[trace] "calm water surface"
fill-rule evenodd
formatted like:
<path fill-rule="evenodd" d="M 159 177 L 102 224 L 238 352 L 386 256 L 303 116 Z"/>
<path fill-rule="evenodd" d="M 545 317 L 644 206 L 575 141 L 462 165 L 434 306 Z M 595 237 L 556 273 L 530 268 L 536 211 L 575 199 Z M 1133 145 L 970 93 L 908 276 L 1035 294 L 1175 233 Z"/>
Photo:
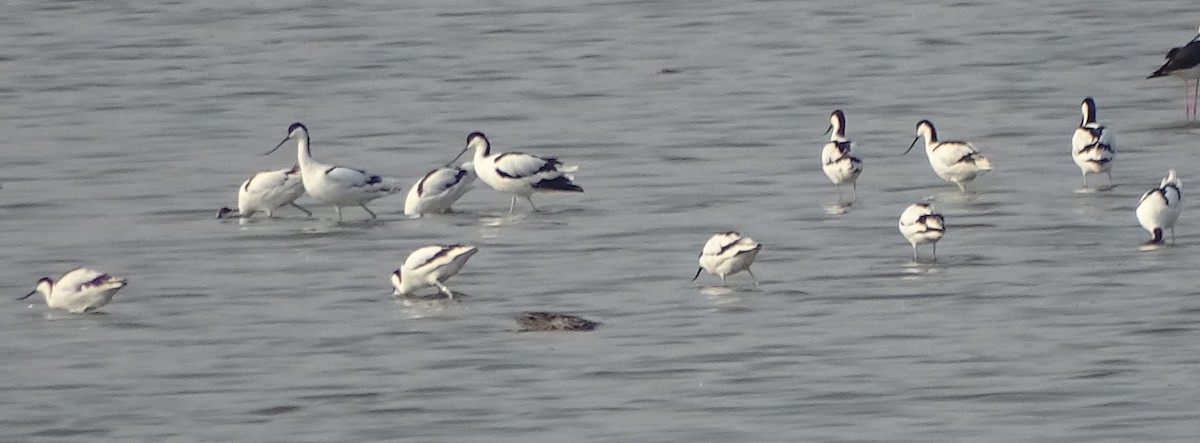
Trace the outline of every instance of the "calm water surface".
<path fill-rule="evenodd" d="M 1187 202 L 1175 245 L 1146 252 L 1133 212 L 1138 197 L 1174 167 L 1189 186 L 1200 168 L 1200 125 L 1183 122 L 1180 80 L 1143 78 L 1159 66 L 1166 50 L 1192 38 L 1198 21 L 1194 1 L 884 2 L 851 6 L 814 1 L 696 2 L 332 2 L 16 2 L 0 13 L 0 183 L 0 296 L 24 295 L 38 278 L 88 263 L 132 280 L 101 315 L 52 313 L 40 302 L 7 301 L 0 311 L 0 435 L 6 441 L 947 441 L 1192 441 L 1200 432 L 1200 294 L 1193 275 L 1200 266 L 1200 229 Z M 378 221 L 350 208 L 347 223 L 335 224 L 333 210 L 303 198 L 318 218 L 284 209 L 282 219 L 244 223 L 214 220 L 215 208 L 235 203 L 237 185 L 255 171 L 292 165 L 292 149 L 263 157 L 294 120 L 309 124 L 316 158 L 411 181 L 457 154 L 470 131 L 486 131 L 497 149 L 554 155 L 579 166 L 584 195 L 537 197 L 543 213 L 507 215 L 508 198 L 478 184 L 453 215 L 406 221 L 401 195 L 375 201 Z M 449 285 L 465 294 L 461 303 L 398 302 L 386 278 L 415 247 L 438 242 L 473 242 L 481 251 Z M 997 165 L 967 197 L 934 175 L 920 149 L 900 158 L 920 118 L 933 120 L 944 138 L 973 140 Z M 1112 190 L 1082 194 L 1068 150 L 1081 99 L 1090 95 L 1120 143 Z M 817 166 L 828 114 L 842 108 L 866 165 L 856 206 L 830 212 L 837 195 Z M 711 276 L 689 283 L 699 249 L 712 231 L 738 229 L 765 244 L 755 268 L 761 287 L 739 274 L 725 290 Z M 905 205 L 932 199 L 950 226 L 936 263 L 914 263 L 895 223 Z M 526 310 L 571 311 L 606 323 L 593 334 L 517 334 L 512 316 Z"/>

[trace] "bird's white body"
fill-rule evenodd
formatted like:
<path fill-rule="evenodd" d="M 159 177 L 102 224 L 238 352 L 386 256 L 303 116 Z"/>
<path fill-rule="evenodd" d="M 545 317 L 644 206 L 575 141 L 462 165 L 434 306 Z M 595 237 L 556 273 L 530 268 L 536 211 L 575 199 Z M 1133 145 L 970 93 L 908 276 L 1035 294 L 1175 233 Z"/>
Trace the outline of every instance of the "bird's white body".
<path fill-rule="evenodd" d="M 442 213 L 450 211 L 452 205 L 472 187 L 476 177 L 472 164 L 469 162 L 460 167 L 447 166 L 430 171 L 420 179 L 410 188 L 405 203 L 404 213 L 408 216 L 417 216 L 430 213 Z"/>
<path fill-rule="evenodd" d="M 1111 167 L 1116 154 L 1116 141 L 1110 130 L 1096 121 L 1096 111 L 1094 102 L 1090 97 L 1085 99 L 1081 105 L 1082 117 L 1080 126 L 1075 130 L 1072 139 L 1072 157 L 1076 165 L 1080 167 L 1083 176 L 1084 186 L 1087 187 L 1087 174 L 1106 173 L 1109 177 L 1109 182 L 1111 186 Z"/>
<path fill-rule="evenodd" d="M 1141 226 L 1153 236 L 1147 244 L 1163 243 L 1163 229 L 1171 230 L 1172 241 L 1174 241 L 1174 228 L 1181 212 L 1181 181 L 1173 168 L 1161 182 L 1159 187 L 1150 190 L 1143 194 L 1136 209 L 1136 216 Z"/>
<path fill-rule="evenodd" d="M 106 273 L 86 268 L 77 268 L 65 274 L 56 282 L 48 278 L 42 278 L 38 283 L 34 291 L 29 294 L 40 293 L 44 296 L 47 306 L 58 309 L 63 309 L 73 313 L 81 313 L 93 311 L 109 303 L 117 291 L 126 285 L 126 280 Z"/>
<path fill-rule="evenodd" d="M 582 188 L 575 184 L 570 173 L 576 171 L 577 167 L 564 165 L 555 158 L 544 158 L 518 152 L 491 153 L 489 140 L 480 132 L 469 134 L 466 146 L 463 151 L 474 150 L 473 165 L 478 178 L 496 190 L 513 196 L 510 206 L 510 213 L 515 207 L 516 198 L 521 197 L 528 201 L 532 209 L 536 211 L 530 195 L 540 192 L 583 192 Z"/>
<path fill-rule="evenodd" d="M 349 206 L 360 206 L 370 214 L 372 219 L 377 217 L 367 206 L 368 202 L 401 191 L 398 180 L 379 176 L 363 170 L 321 163 L 312 158 L 309 145 L 310 141 L 307 128 L 303 124 L 295 123 L 289 127 L 288 135 L 275 149 L 292 139 L 297 140 L 297 157 L 305 191 L 312 197 L 320 202 L 334 206 L 340 222 L 342 218 L 342 208 Z"/>
<path fill-rule="evenodd" d="M 444 283 L 448 279 L 459 272 L 470 257 L 477 253 L 477 248 L 469 245 L 430 245 L 419 248 L 409 255 L 399 270 L 393 272 L 391 279 L 396 295 L 406 296 L 421 288 L 432 286 L 437 288 L 451 299 L 454 295 Z"/>
<path fill-rule="evenodd" d="M 831 124 L 830 128 L 831 136 L 830 141 L 824 145 L 821 156 L 822 168 L 827 177 L 838 187 L 840 201 L 841 197 L 841 185 L 850 184 L 855 192 L 851 202 L 856 201 L 856 181 L 863 169 L 863 162 L 852 154 L 853 143 L 845 137 L 845 117 L 841 110 L 836 110 L 830 117 Z"/>
<path fill-rule="evenodd" d="M 299 166 L 293 168 L 264 171 L 258 172 L 244 182 L 239 189 L 238 198 L 238 217 L 250 217 L 257 212 L 265 212 L 268 217 L 272 217 L 275 210 L 286 205 L 290 205 L 310 215 L 312 213 L 294 203 L 305 191 Z M 232 212 L 224 208 L 219 215 L 223 216 Z"/>
<path fill-rule="evenodd" d="M 970 143 L 958 141 L 940 141 L 932 123 L 926 120 L 918 123 L 916 131 L 917 137 L 913 143 L 923 137 L 925 141 L 925 150 L 930 164 L 936 175 L 946 181 L 953 183 L 958 186 L 961 191 L 966 192 L 966 184 L 973 181 L 983 174 L 993 169 L 989 160 L 985 157 Z"/>
<path fill-rule="evenodd" d="M 751 271 L 750 267 L 761 248 L 761 244 L 736 232 L 724 232 L 713 235 L 706 243 L 698 259 L 700 269 L 712 274 L 719 276 L 724 284 L 727 276 L 744 271 L 748 272 L 757 284 L 757 279 Z M 693 280 L 699 277 L 700 270 L 698 270 Z"/>
<path fill-rule="evenodd" d="M 913 248 L 914 260 L 918 259 L 917 246 L 921 244 L 931 244 L 933 248 L 933 258 L 936 259 L 936 243 L 944 236 L 945 228 L 943 216 L 935 211 L 931 204 L 912 204 L 901 214 L 898 225 L 899 231 L 909 241 Z"/>

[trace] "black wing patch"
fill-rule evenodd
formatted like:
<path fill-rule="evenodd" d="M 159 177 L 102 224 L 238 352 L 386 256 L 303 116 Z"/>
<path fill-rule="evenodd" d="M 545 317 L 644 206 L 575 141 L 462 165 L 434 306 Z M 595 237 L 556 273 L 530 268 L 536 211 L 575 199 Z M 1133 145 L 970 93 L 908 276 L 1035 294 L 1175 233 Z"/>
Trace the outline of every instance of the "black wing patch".
<path fill-rule="evenodd" d="M 926 214 L 919 217 L 918 216 L 917 223 L 925 227 L 924 232 L 928 232 L 932 231 L 937 232 L 944 232 L 944 228 L 938 228 L 929 226 L 928 221 L 932 219 L 938 221 L 938 224 L 944 226 L 944 219 L 941 215 L 935 214 Z"/>
<path fill-rule="evenodd" d="M 740 243 L 741 239 L 737 240 L 723 247 L 717 255 L 723 254 Z M 761 249 L 761 244 L 758 244 L 752 249 L 746 251 L 742 251 L 738 252 L 735 256 L 754 251 Z"/>
<path fill-rule="evenodd" d="M 974 152 L 967 154 L 960 158 L 956 163 L 969 163 L 974 164 L 980 157 L 981 159 L 981 154 L 977 152 Z"/>
<path fill-rule="evenodd" d="M 850 153 L 852 146 L 852 142 L 848 141 L 839 141 L 835 143 L 837 148 L 840 154 L 844 156 Z"/>
<path fill-rule="evenodd" d="M 80 286 L 83 286 L 81 287 L 97 286 L 101 285 L 105 283 L 111 279 L 111 275 L 104 273 L 89 281 Z"/>

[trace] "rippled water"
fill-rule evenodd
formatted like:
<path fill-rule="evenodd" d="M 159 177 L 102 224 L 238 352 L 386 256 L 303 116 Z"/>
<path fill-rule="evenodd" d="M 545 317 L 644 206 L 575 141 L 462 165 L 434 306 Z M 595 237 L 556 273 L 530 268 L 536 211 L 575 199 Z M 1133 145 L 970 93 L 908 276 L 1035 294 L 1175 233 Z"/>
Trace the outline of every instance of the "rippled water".
<path fill-rule="evenodd" d="M 132 280 L 102 314 L 76 316 L 13 300 L 0 313 L 0 435 L 11 441 L 829 441 L 1188 441 L 1200 433 L 1200 359 L 1192 350 L 1200 331 L 1200 292 L 1188 274 L 1200 266 L 1192 207 L 1183 211 L 1176 245 L 1145 252 L 1133 212 L 1138 196 L 1174 166 L 1188 185 L 1197 172 L 1200 126 L 1183 122 L 1181 81 L 1145 79 L 1169 48 L 1191 39 L 1197 24 L 1193 2 L 890 2 L 844 5 L 827 2 L 475 2 L 469 5 L 340 0 L 332 2 L 20 2 L 0 16 L 0 81 L 2 294 L 23 296 L 38 278 L 88 263 Z M 290 166 L 292 153 L 263 156 L 297 119 L 310 125 L 316 158 L 413 181 L 460 150 L 469 131 L 486 131 L 497 149 L 555 155 L 579 165 L 583 195 L 537 197 L 544 213 L 507 215 L 507 198 L 479 184 L 450 216 L 404 220 L 402 195 L 376 201 L 377 222 L 351 208 L 348 223 L 336 224 L 332 209 L 304 198 L 318 219 L 285 210 L 283 219 L 245 223 L 213 220 L 216 207 L 234 204 L 237 185 L 256 170 Z M 481 250 L 449 286 L 467 295 L 459 304 L 395 301 L 386 277 L 412 249 L 433 242 L 469 242 Z M 973 140 L 997 165 L 966 197 L 935 177 L 921 152 L 898 157 L 924 118 L 934 120 L 943 137 Z M 1083 194 L 1068 149 L 1081 98 L 1090 94 L 1120 143 L 1112 190 Z M 817 166 L 828 113 L 842 107 L 866 165 L 856 205 L 832 215 L 836 194 Z M 713 231 L 737 229 L 765 244 L 755 268 L 761 287 L 740 274 L 723 290 L 711 276 L 689 283 L 700 247 Z M 932 198 L 950 226 L 936 263 L 914 263 L 895 221 L 907 204 Z M 512 316 L 527 309 L 573 312 L 605 323 L 595 333 L 517 333 Z"/>

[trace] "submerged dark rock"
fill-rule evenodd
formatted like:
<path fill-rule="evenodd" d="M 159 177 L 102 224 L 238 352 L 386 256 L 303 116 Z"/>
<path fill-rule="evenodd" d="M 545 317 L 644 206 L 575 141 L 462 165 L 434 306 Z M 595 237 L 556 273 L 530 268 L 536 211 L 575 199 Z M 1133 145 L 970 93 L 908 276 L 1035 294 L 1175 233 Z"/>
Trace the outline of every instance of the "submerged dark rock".
<path fill-rule="evenodd" d="M 585 319 L 577 316 L 565 314 L 549 312 L 527 312 L 515 317 L 521 332 L 530 331 L 589 331 L 594 330 L 601 323 Z"/>

